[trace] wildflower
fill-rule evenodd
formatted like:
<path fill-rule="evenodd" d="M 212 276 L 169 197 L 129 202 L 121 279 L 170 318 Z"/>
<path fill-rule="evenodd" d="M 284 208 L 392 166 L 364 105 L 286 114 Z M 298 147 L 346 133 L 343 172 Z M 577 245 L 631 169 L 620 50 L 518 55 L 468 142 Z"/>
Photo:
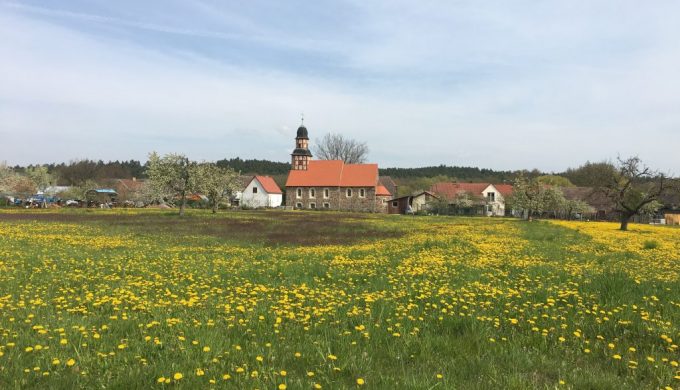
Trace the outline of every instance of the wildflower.
<path fill-rule="evenodd" d="M 328 357 L 328 359 L 333 360 L 337 360 L 337 356 L 333 355 L 334 354 L 329 354 Z"/>
<path fill-rule="evenodd" d="M 286 390 L 287 388 L 287 386 L 286 385 L 282 383 L 283 384 L 279 384 L 278 387 L 279 390 Z"/>
<path fill-rule="evenodd" d="M 197 368 L 196 371 L 196 376 L 203 376 L 205 374 L 204 370 L 203 370 L 199 368 Z"/>
<path fill-rule="evenodd" d="M 58 365 L 60 364 L 60 360 L 58 358 L 54 358 L 56 359 L 53 359 L 52 364 L 54 365 Z"/>
<path fill-rule="evenodd" d="M 621 359 L 621 355 L 617 354 L 616 354 L 612 356 L 614 358 L 612 359 L 619 360 Z"/>
<path fill-rule="evenodd" d="M 280 373 L 281 376 L 286 376 L 287 374 L 288 373 L 284 370 L 281 370 Z"/>
<path fill-rule="evenodd" d="M 160 377 L 157 379 L 157 383 L 164 383 L 166 378 L 161 376 L 162 377 Z"/>
<path fill-rule="evenodd" d="M 74 365 L 75 365 L 76 362 L 75 359 L 72 358 L 67 360 L 66 365 L 70 367 Z"/>
<path fill-rule="evenodd" d="M 222 377 L 223 380 L 229 380 L 231 377 L 232 376 L 228 374 L 224 374 Z"/>
<path fill-rule="evenodd" d="M 177 381 L 181 380 L 183 378 L 183 374 L 179 372 L 177 372 L 173 375 L 173 379 Z"/>
<path fill-rule="evenodd" d="M 362 378 L 358 378 L 356 381 L 357 385 L 364 385 L 365 383 L 364 379 Z"/>
<path fill-rule="evenodd" d="M 209 346 L 204 346 L 203 348 L 203 352 L 209 352 L 211 350 Z"/>

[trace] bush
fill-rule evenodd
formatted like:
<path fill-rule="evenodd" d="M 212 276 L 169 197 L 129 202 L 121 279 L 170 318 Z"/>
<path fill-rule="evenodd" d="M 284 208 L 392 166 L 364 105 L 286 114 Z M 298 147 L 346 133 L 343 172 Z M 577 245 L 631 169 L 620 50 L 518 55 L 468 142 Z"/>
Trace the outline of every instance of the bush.
<path fill-rule="evenodd" d="M 655 249 L 659 248 L 660 245 L 658 241 L 654 240 L 648 240 L 643 243 L 643 249 L 648 250 Z"/>

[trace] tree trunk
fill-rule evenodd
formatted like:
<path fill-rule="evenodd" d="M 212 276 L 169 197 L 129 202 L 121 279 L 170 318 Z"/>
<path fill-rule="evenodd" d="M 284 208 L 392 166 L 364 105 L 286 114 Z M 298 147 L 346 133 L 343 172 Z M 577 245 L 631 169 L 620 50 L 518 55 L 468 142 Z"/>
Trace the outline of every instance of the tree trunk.
<path fill-rule="evenodd" d="M 182 198 L 180 206 L 179 214 L 180 216 L 184 216 L 185 212 L 186 201 L 186 197 L 184 191 L 182 194 Z"/>
<path fill-rule="evenodd" d="M 621 218 L 621 223 L 620 230 L 623 231 L 627 231 L 628 229 L 628 225 L 632 215 L 627 213 L 622 213 Z"/>
<path fill-rule="evenodd" d="M 215 214 L 217 213 L 218 207 L 218 202 L 216 201 L 214 201 L 212 205 L 212 213 Z"/>

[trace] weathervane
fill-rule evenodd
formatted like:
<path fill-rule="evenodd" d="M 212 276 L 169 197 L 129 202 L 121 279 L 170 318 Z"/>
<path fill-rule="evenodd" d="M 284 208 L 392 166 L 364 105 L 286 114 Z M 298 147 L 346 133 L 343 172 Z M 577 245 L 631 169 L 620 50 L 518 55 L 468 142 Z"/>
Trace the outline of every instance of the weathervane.
<path fill-rule="evenodd" d="M 304 113 L 301 113 L 301 125 L 304 125 Z"/>

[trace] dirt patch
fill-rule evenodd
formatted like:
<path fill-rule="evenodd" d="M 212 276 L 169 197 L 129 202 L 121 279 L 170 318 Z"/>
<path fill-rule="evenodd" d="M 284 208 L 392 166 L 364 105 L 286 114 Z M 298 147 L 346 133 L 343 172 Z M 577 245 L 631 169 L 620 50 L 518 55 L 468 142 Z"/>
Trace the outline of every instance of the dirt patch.
<path fill-rule="evenodd" d="M 270 245 L 303 246 L 345 244 L 389 238 L 401 237 L 403 232 L 386 228 L 371 222 L 373 215 L 349 213 L 256 211 L 221 212 L 216 215 L 190 213 L 184 217 L 179 217 L 176 212 L 120 213 L 109 211 L 78 211 L 74 212 L 26 212 L 0 213 L 0 222 L 25 221 L 102 224 L 117 230 L 121 229 L 131 233 L 173 235 L 195 235 L 210 236 L 231 241 L 258 242 Z"/>

